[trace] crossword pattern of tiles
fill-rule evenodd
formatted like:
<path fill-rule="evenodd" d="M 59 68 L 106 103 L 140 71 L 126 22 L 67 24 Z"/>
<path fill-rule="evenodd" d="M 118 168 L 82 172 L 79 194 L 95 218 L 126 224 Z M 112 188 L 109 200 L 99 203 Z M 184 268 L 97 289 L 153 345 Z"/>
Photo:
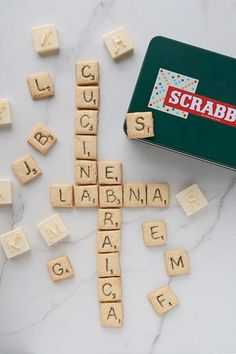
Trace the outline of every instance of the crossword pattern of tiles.
<path fill-rule="evenodd" d="M 98 289 L 98 294 L 100 305 L 100 321 L 103 326 L 112 327 L 122 327 L 123 323 L 123 310 L 121 284 L 120 253 L 121 235 L 121 209 L 123 204 L 122 175 L 122 164 L 118 162 L 103 161 L 98 163 L 99 202 L 97 241 L 97 259 Z"/>

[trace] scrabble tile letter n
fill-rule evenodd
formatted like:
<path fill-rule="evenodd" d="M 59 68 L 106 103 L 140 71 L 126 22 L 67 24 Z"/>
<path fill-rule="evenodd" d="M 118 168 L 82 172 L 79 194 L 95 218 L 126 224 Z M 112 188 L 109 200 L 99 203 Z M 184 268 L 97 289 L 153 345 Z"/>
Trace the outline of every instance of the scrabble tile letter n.
<path fill-rule="evenodd" d="M 54 88 L 53 81 L 51 75 L 47 72 L 38 74 L 30 76 L 29 76 L 27 80 L 30 93 L 33 99 L 36 100 L 46 98 L 54 95 Z"/>
<path fill-rule="evenodd" d="M 103 37 L 104 43 L 113 59 L 118 60 L 132 53 L 133 49 L 133 44 L 126 29 L 123 27 L 121 27 Z"/>
<path fill-rule="evenodd" d="M 153 292 L 148 295 L 148 298 L 151 303 L 153 307 L 153 308 L 158 315 L 162 315 L 164 314 L 179 304 L 179 302 L 177 298 L 173 292 L 168 285 L 166 285 L 162 287 Z"/>
<path fill-rule="evenodd" d="M 12 163 L 12 167 L 13 171 L 21 184 L 26 184 L 42 174 L 42 173 L 32 156 L 28 155 L 26 155 Z"/>

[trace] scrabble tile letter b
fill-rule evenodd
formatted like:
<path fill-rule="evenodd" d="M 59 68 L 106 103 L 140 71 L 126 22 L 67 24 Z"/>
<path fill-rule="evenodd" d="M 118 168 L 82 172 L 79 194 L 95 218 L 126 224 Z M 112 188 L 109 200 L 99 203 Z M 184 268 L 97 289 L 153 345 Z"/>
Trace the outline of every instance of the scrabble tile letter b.
<path fill-rule="evenodd" d="M 55 135 L 46 125 L 42 124 L 38 124 L 33 130 L 29 136 L 27 140 L 29 144 L 30 144 L 37 150 L 42 154 L 46 154 L 49 149 L 54 145 L 57 140 L 56 136 Z"/>
<path fill-rule="evenodd" d="M 148 298 L 151 303 L 153 307 L 153 308 L 158 315 L 162 315 L 170 310 L 180 303 L 179 302 L 177 298 L 173 292 L 168 285 L 166 285 L 162 287 L 153 292 L 148 295 Z"/>
<path fill-rule="evenodd" d="M 152 112 L 137 112 L 133 113 L 127 113 L 126 117 L 127 133 L 127 134 L 129 138 L 140 139 L 144 138 L 153 137 L 154 135 L 154 126 Z"/>
<path fill-rule="evenodd" d="M 123 57 L 127 56 L 128 54 L 132 53 L 134 47 L 132 42 L 127 31 L 124 27 L 120 27 L 114 31 L 104 36 L 103 39 L 104 43 L 113 59 L 118 60 Z"/>
<path fill-rule="evenodd" d="M 54 87 L 51 75 L 47 72 L 43 73 L 42 73 L 30 76 L 27 79 L 29 90 L 32 97 L 35 100 L 46 98 L 54 95 Z"/>
<path fill-rule="evenodd" d="M 48 262 L 47 264 L 49 273 L 53 282 L 56 282 L 64 279 L 69 278 L 74 276 L 74 272 L 72 266 L 68 257 L 67 256 L 63 256 L 49 261 Z"/>
<path fill-rule="evenodd" d="M 26 184 L 42 174 L 41 170 L 40 170 L 32 156 L 28 155 L 26 155 L 12 163 L 12 167 L 13 171 L 21 184 Z"/>
<path fill-rule="evenodd" d="M 176 197 L 179 203 L 186 214 L 188 216 L 192 215 L 193 214 L 207 205 L 208 203 L 205 197 L 201 191 L 197 184 L 193 184 L 181 192 L 176 195 Z"/>

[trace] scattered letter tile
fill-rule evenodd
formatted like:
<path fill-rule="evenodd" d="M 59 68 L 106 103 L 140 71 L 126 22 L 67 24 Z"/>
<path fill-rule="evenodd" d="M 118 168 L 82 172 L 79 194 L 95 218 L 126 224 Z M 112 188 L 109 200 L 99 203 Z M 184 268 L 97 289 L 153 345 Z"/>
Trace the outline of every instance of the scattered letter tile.
<path fill-rule="evenodd" d="M 119 277 L 116 277 L 112 278 L 98 278 L 98 294 L 99 302 L 112 302 L 121 301 L 121 278 Z"/>
<path fill-rule="evenodd" d="M 54 244 L 63 239 L 69 235 L 69 231 L 68 231 L 61 218 L 58 214 L 56 214 L 51 216 L 37 225 L 37 227 L 48 246 L 50 246 Z"/>
<path fill-rule="evenodd" d="M 122 186 L 120 185 L 113 185 L 111 186 L 99 186 L 99 204 L 100 208 L 110 208 L 115 207 L 113 208 L 118 208 L 122 207 L 123 203 L 123 197 Z"/>
<path fill-rule="evenodd" d="M 122 327 L 123 323 L 123 310 L 122 303 L 118 302 L 111 302 L 107 303 L 100 303 L 100 315 L 101 325 L 107 327 Z"/>
<path fill-rule="evenodd" d="M 98 212 L 98 229 L 101 230 L 115 230 L 120 229 L 121 225 L 121 209 L 116 208 L 118 209 L 112 208 L 114 209 L 99 209 Z"/>
<path fill-rule="evenodd" d="M 136 112 L 134 113 L 127 113 L 126 117 L 127 133 L 128 137 L 130 138 L 139 139 L 153 137 L 154 135 L 154 126 L 152 112 Z"/>
<path fill-rule="evenodd" d="M 169 185 L 166 183 L 158 183 L 154 184 L 147 184 L 147 205 L 153 207 L 168 207 L 169 205 Z"/>
<path fill-rule="evenodd" d="M 0 180 L 0 205 L 11 205 L 12 203 L 12 185 L 11 180 L 7 180 L 8 179 L 4 180 Z"/>
<path fill-rule="evenodd" d="M 58 52 L 59 50 L 59 42 L 56 28 L 54 24 L 48 24 L 50 25 L 46 25 L 38 27 L 32 28 L 32 32 L 35 51 L 41 55 Z"/>
<path fill-rule="evenodd" d="M 160 246 L 165 244 L 167 240 L 166 227 L 165 221 L 163 220 L 159 220 L 157 221 L 153 221 L 145 222 L 142 224 L 143 236 L 144 244 L 147 246 Z"/>
<path fill-rule="evenodd" d="M 97 183 L 97 163 L 96 161 L 88 160 L 76 160 L 75 163 L 75 183 L 79 185 L 92 185 Z"/>
<path fill-rule="evenodd" d="M 97 61 L 80 61 L 76 63 L 76 69 L 75 67 L 76 75 L 76 81 L 77 85 L 83 86 L 84 85 L 98 85 L 99 81 L 99 65 Z"/>
<path fill-rule="evenodd" d="M 118 60 L 123 57 L 127 56 L 128 54 L 132 53 L 134 47 L 129 35 L 127 31 L 124 27 L 121 27 L 108 34 L 103 37 L 103 40 L 109 52 L 113 59 Z"/>
<path fill-rule="evenodd" d="M 96 185 L 89 185 L 87 186 L 74 186 L 74 193 L 75 207 L 82 208 L 97 207 L 98 205 L 98 186 Z"/>
<path fill-rule="evenodd" d="M 57 140 L 56 136 L 46 125 L 42 124 L 38 124 L 33 130 L 29 136 L 27 140 L 29 144 L 30 144 L 37 150 L 41 153 L 46 154 L 49 149 L 54 145 Z"/>
<path fill-rule="evenodd" d="M 12 119 L 11 106 L 9 100 L 3 99 L 1 99 L 0 102 L 0 127 L 7 126 L 12 124 Z"/>
<path fill-rule="evenodd" d="M 188 254 L 186 250 L 182 249 L 177 249 L 173 250 L 170 250 L 165 252 L 165 257 L 166 269 L 169 276 L 179 275 L 184 274 L 186 274 L 190 272 L 190 267 Z"/>
<path fill-rule="evenodd" d="M 31 95 L 34 100 L 46 98 L 54 95 L 54 87 L 51 75 L 47 72 L 38 74 L 30 76 L 29 76 L 27 80 L 30 92 Z"/>
<path fill-rule="evenodd" d="M 72 266 L 68 257 L 67 256 L 63 256 L 49 261 L 48 262 L 47 264 L 49 273 L 53 282 L 56 282 L 64 279 L 69 278 L 74 276 L 74 272 Z"/>
<path fill-rule="evenodd" d="M 123 193 L 124 207 L 142 207 L 146 206 L 146 185 L 143 183 L 125 183 L 123 186 Z"/>
<path fill-rule="evenodd" d="M 30 247 L 27 240 L 23 230 L 21 229 L 23 228 L 17 228 L 13 230 L 0 236 L 0 242 L 3 249 L 8 259 L 15 257 L 26 252 L 30 250 Z"/>
<path fill-rule="evenodd" d="M 118 252 L 114 253 L 97 253 L 97 274 L 99 278 L 106 277 L 118 277 L 121 275 L 120 264 L 120 256 Z"/>
<path fill-rule="evenodd" d="M 100 185 L 117 185 L 122 184 L 122 163 L 118 162 L 110 161 L 102 161 L 98 163 L 98 180 Z"/>
<path fill-rule="evenodd" d="M 97 253 L 102 253 L 119 252 L 120 250 L 120 230 L 109 230 L 99 231 L 98 229 L 97 234 Z"/>
<path fill-rule="evenodd" d="M 99 88 L 98 86 L 77 86 L 76 91 L 76 100 L 77 108 L 80 109 L 87 109 L 98 110 L 100 101 Z"/>
<path fill-rule="evenodd" d="M 152 305 L 155 311 L 158 315 L 162 315 L 179 304 L 179 302 L 176 296 L 167 284 L 164 286 L 156 290 L 148 295 L 148 298 Z"/>
<path fill-rule="evenodd" d="M 57 208 L 55 207 L 68 208 L 72 208 L 74 204 L 73 191 L 73 186 L 68 184 L 52 184 L 50 187 L 50 194 L 51 206 Z"/>
<path fill-rule="evenodd" d="M 26 184 L 42 174 L 42 173 L 32 156 L 28 155 L 26 155 L 12 163 L 12 169 L 21 184 Z"/>
<path fill-rule="evenodd" d="M 75 127 L 75 134 L 84 135 L 97 135 L 98 129 L 98 111 L 96 110 L 76 110 Z"/>
<path fill-rule="evenodd" d="M 176 197 L 179 203 L 186 214 L 188 216 L 192 215 L 193 214 L 207 205 L 208 203 L 205 197 L 201 191 L 197 184 L 193 184 L 176 195 Z"/>
<path fill-rule="evenodd" d="M 81 160 L 85 159 L 86 160 L 96 160 L 97 158 L 97 136 L 87 135 L 75 135 L 75 158 Z"/>

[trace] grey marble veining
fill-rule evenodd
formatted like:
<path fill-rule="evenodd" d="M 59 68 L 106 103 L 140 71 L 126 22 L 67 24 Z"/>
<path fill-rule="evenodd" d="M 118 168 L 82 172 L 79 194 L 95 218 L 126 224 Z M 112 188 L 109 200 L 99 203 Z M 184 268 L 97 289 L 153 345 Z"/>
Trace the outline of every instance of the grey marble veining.
<path fill-rule="evenodd" d="M 0 11 L 1 47 L 0 68 L 0 97 L 10 99 L 12 103 L 14 123 L 12 129 L 0 131 L 0 177 L 14 179 L 14 204 L 12 208 L 0 208 L 0 233 L 5 232 L 19 226 L 24 228 L 32 247 L 31 253 L 8 262 L 0 249 L 0 354 L 47 354 L 164 353 L 194 354 L 201 353 L 236 353 L 235 327 L 236 321 L 236 287 L 234 279 L 236 275 L 236 252 L 235 212 L 236 178 L 234 172 L 186 157 L 127 140 L 122 129 L 123 121 L 147 46 L 151 38 L 159 34 L 236 57 L 235 32 L 236 1 L 230 0 L 165 0 L 131 1 L 119 0 L 88 1 L 64 0 L 12 0 L 3 2 Z M 138 210 L 123 210 L 122 243 L 121 259 L 125 321 L 122 329 L 100 328 L 96 284 L 95 238 L 97 210 L 59 210 L 60 214 L 70 230 L 70 237 L 62 243 L 48 248 L 36 230 L 35 224 L 54 213 L 49 204 L 49 183 L 73 183 L 73 141 L 75 98 L 74 62 L 79 60 L 98 59 L 101 67 L 101 103 L 99 133 L 99 158 L 123 161 L 125 181 L 167 181 L 171 187 L 171 206 L 165 210 L 146 208 Z M 132 56 L 118 63 L 112 61 L 102 43 L 101 36 L 124 24 L 136 45 Z M 54 22 L 58 29 L 61 47 L 59 54 L 41 58 L 34 52 L 31 36 L 31 27 Z M 173 195 L 194 182 L 203 190 L 209 202 L 209 207 L 189 218 L 184 215 Z M 31 101 L 26 82 L 27 75 L 42 71 L 50 71 L 54 77 L 56 90 L 55 98 L 38 102 Z M 189 250 L 192 271 L 190 275 L 171 279 L 166 274 L 163 255 L 164 249 L 174 247 L 183 247 Z M 180 306 L 161 318 L 155 314 L 146 297 L 149 292 L 168 282 L 180 299 Z M 142 244 L 141 223 L 154 218 L 165 218 L 168 228 L 168 246 L 156 249 L 148 249 Z M 43 172 L 43 176 L 26 186 L 21 186 L 12 174 L 10 166 L 11 162 L 26 153 L 32 153 Z M 46 156 L 41 156 L 26 143 L 26 137 L 38 122 L 44 122 L 58 135 L 58 142 Z M 46 267 L 47 260 L 63 254 L 69 255 L 75 270 L 76 278 L 54 285 L 49 278 Z"/>

